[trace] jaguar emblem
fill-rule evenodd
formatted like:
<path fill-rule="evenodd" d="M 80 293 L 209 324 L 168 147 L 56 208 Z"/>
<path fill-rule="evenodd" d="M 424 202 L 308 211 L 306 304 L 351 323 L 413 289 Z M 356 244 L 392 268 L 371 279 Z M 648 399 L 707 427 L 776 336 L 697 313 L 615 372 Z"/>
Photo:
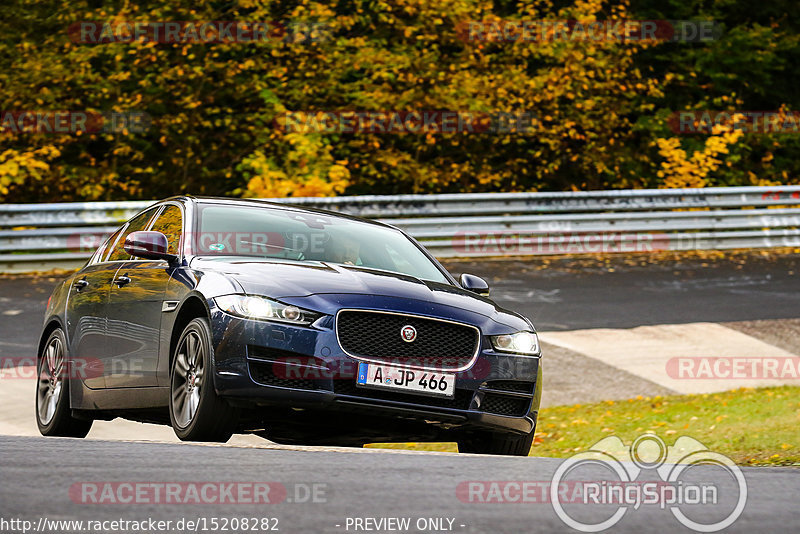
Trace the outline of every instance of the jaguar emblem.
<path fill-rule="evenodd" d="M 402 327 L 401 332 L 401 336 L 404 342 L 414 342 L 417 336 L 417 332 L 415 328 L 411 325 L 407 325 Z"/>

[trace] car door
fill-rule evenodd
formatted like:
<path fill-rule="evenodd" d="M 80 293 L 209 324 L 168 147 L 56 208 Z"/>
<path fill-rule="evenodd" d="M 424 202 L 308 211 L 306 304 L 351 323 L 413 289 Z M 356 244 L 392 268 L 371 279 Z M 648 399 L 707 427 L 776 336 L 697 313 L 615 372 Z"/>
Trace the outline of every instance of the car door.
<path fill-rule="evenodd" d="M 107 307 L 107 341 L 111 352 L 112 372 L 106 375 L 106 387 L 113 388 L 156 386 L 160 340 L 160 326 L 164 293 L 173 270 L 167 261 L 129 258 L 119 266 L 110 289 Z M 179 205 L 170 203 L 163 206 L 151 224 L 137 230 L 149 229 L 163 232 L 168 238 L 170 253 L 178 255 L 181 232 L 182 212 Z"/>
<path fill-rule="evenodd" d="M 81 374 L 83 382 L 91 389 L 102 389 L 105 384 L 103 367 L 105 359 L 106 307 L 110 287 L 118 266 L 104 261 L 108 250 L 123 231 L 124 227 L 114 234 L 103 247 L 96 252 L 89 264 L 72 279 L 66 312 L 66 326 L 68 342 L 73 363 L 87 369 Z"/>
<path fill-rule="evenodd" d="M 123 230 L 114 244 L 110 246 L 110 252 L 106 261 L 113 267 L 113 271 L 104 310 L 106 328 L 103 340 L 104 344 L 103 355 L 103 370 L 105 387 L 116 387 L 115 383 L 123 375 L 138 371 L 134 371 L 135 362 L 128 362 L 125 357 L 143 347 L 136 339 L 136 333 L 126 329 L 119 321 L 119 314 L 116 314 L 110 304 L 112 288 L 118 288 L 115 284 L 121 268 L 130 263 L 131 257 L 124 249 L 124 243 L 126 238 L 131 232 L 147 230 L 160 207 L 150 209 L 133 218 Z"/>

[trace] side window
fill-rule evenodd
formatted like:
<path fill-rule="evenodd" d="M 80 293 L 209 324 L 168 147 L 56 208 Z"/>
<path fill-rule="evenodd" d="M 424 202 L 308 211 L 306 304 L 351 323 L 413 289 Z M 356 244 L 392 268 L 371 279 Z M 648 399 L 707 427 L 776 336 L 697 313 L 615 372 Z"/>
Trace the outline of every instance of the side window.
<path fill-rule="evenodd" d="M 119 235 L 123 228 L 120 228 L 109 237 L 97 250 L 89 263 L 94 264 L 99 263 L 103 261 L 108 252 L 110 247 L 114 244 Z"/>
<path fill-rule="evenodd" d="M 122 232 L 126 229 L 126 225 L 122 225 L 124 226 L 118 230 L 110 237 L 108 243 L 104 246 L 105 250 L 103 252 L 102 258 L 99 258 L 99 261 L 109 261 L 109 257 Z"/>
<path fill-rule="evenodd" d="M 132 219 L 115 244 L 113 250 L 107 260 L 108 261 L 128 260 L 131 256 L 124 249 L 124 244 L 125 240 L 130 233 L 137 231 L 141 231 L 146 229 L 150 220 L 155 212 L 154 208 L 143 213 Z"/>
<path fill-rule="evenodd" d="M 179 248 L 182 230 L 182 213 L 180 207 L 173 205 L 167 205 L 156 220 L 151 230 L 161 232 L 167 237 L 168 243 L 168 251 L 170 254 L 179 255 Z"/>

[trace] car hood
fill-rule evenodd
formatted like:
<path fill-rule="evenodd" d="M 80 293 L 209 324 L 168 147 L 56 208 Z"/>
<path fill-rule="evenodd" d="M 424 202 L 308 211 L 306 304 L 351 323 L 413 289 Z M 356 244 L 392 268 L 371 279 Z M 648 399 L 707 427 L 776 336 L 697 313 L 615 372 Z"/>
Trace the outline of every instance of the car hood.
<path fill-rule="evenodd" d="M 333 313 L 341 307 L 406 308 L 401 301 L 417 301 L 410 308 L 434 315 L 479 314 L 515 328 L 529 329 L 527 321 L 517 314 L 501 308 L 491 300 L 449 284 L 422 280 L 403 274 L 321 262 L 290 262 L 234 258 L 195 258 L 192 262 L 192 269 L 211 270 L 224 274 L 240 286 L 243 293 L 266 296 L 325 313 Z"/>

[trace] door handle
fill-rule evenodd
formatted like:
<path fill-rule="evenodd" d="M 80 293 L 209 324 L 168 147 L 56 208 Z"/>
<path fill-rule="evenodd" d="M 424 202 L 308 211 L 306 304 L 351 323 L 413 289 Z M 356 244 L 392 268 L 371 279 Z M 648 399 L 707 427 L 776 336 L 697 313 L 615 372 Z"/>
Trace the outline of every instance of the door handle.
<path fill-rule="evenodd" d="M 117 277 L 114 282 L 120 288 L 127 284 L 131 282 L 131 277 L 130 279 L 127 275 L 123 275 L 118 277 Z"/>
<path fill-rule="evenodd" d="M 74 285 L 76 292 L 80 292 L 81 291 L 89 285 L 89 282 L 84 279 L 82 279 L 75 282 Z"/>

